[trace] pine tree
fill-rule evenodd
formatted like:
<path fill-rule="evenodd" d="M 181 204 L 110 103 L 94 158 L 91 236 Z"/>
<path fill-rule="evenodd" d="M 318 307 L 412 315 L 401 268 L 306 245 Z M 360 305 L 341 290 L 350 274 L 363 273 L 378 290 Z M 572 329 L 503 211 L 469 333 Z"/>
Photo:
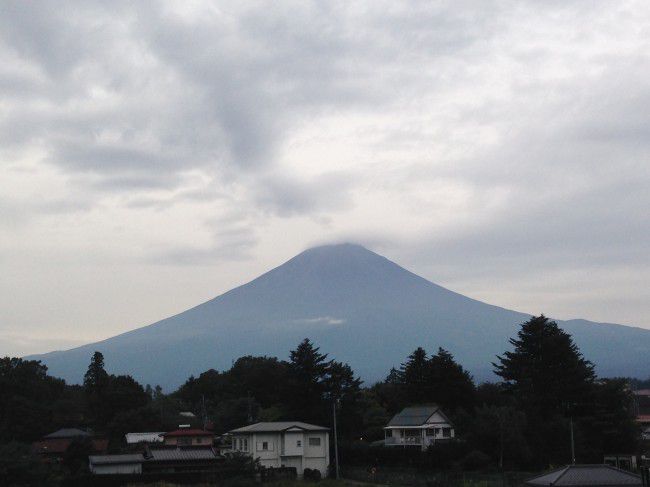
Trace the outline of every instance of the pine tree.
<path fill-rule="evenodd" d="M 526 411 L 547 418 L 555 414 L 562 414 L 579 402 L 588 394 L 595 378 L 593 364 L 584 358 L 570 335 L 562 330 L 557 324 L 541 314 L 522 324 L 516 338 L 509 339 L 515 350 L 506 352 L 501 356 L 497 356 L 498 364 L 493 363 L 495 373 L 505 381 L 505 386 L 520 400 Z"/>
<path fill-rule="evenodd" d="M 453 412 L 460 408 L 469 410 L 473 407 L 475 398 L 475 388 L 471 375 L 459 364 L 454 359 L 452 354 L 443 348 L 439 348 L 437 354 L 431 357 L 428 364 L 429 368 L 426 391 L 429 399 L 439 405 L 445 410 L 449 412 Z"/>
<path fill-rule="evenodd" d="M 296 349 L 290 352 L 290 360 L 288 366 L 288 414 L 294 419 L 301 417 L 313 421 L 322 421 L 325 414 L 325 410 L 322 399 L 325 392 L 325 382 L 331 361 L 327 361 L 327 354 L 319 354 L 319 348 L 314 346 L 310 340 L 306 338 L 300 343 Z"/>
<path fill-rule="evenodd" d="M 427 353 L 422 347 L 419 347 L 408 357 L 406 362 L 402 364 L 400 374 L 405 390 L 406 396 L 411 404 L 420 404 L 430 400 L 428 388 L 429 374 L 430 371 Z"/>

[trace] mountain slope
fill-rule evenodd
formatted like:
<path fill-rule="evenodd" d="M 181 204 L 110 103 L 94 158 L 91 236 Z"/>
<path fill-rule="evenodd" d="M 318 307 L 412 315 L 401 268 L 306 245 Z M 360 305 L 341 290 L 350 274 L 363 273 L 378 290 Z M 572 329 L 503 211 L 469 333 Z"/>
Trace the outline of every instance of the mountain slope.
<path fill-rule="evenodd" d="M 308 337 L 335 359 L 347 362 L 367 381 L 379 380 L 419 345 L 434 352 L 439 345 L 449 350 L 479 379 L 489 379 L 493 358 L 508 348 L 508 340 L 529 316 L 480 302 L 455 293 L 417 276 L 385 258 L 357 245 L 343 244 L 310 249 L 250 282 L 180 314 L 103 341 L 68 350 L 30 357 L 44 361 L 52 374 L 73 382 L 80 382 L 93 352 L 98 349 L 104 353 L 107 369 L 114 373 L 128 373 L 144 383 L 160 384 L 167 389 L 179 386 L 188 376 L 211 368 L 226 369 L 241 355 L 270 355 L 285 358 L 301 339 Z M 650 368 L 650 330 L 611 324 L 598 324 L 579 320 L 558 323 L 574 336 L 585 356 L 596 363 L 599 374 L 645 376 Z"/>

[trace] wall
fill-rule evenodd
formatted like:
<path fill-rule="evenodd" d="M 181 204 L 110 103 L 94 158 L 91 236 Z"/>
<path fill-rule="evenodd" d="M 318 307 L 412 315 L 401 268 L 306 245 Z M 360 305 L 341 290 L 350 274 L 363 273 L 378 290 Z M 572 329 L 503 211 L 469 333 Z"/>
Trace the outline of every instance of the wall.
<path fill-rule="evenodd" d="M 302 456 L 304 451 L 304 434 L 302 430 L 297 432 L 287 431 L 284 436 L 284 450 L 282 453 L 283 455 L 292 456 Z M 301 446 L 298 446 L 298 441 L 300 441 Z"/>
<path fill-rule="evenodd" d="M 93 474 L 138 474 L 142 473 L 142 464 L 138 463 L 131 464 L 124 464 L 102 465 L 93 465 L 91 469 Z"/>

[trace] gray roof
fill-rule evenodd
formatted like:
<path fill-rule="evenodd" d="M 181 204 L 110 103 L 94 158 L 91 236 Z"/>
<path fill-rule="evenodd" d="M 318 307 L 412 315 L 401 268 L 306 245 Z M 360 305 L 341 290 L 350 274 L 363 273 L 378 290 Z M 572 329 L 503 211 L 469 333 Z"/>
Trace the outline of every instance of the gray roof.
<path fill-rule="evenodd" d="M 206 460 L 215 460 L 219 458 L 213 449 L 209 448 L 193 448 L 183 449 L 176 448 L 174 449 L 153 449 L 149 450 L 150 456 L 147 457 L 147 461 L 183 461 Z"/>
<path fill-rule="evenodd" d="M 405 408 L 393 417 L 388 424 L 388 426 L 419 426 L 425 424 L 428 418 L 436 412 L 438 412 L 446 419 L 447 419 L 440 409 L 438 405 L 432 404 L 432 405 L 409 407 Z"/>
<path fill-rule="evenodd" d="M 527 480 L 526 484 L 534 486 L 570 486 L 575 487 L 598 486 L 602 487 L 625 486 L 641 486 L 642 482 L 640 476 L 608 465 L 571 465 L 560 469 L 555 470 L 537 477 Z"/>
<path fill-rule="evenodd" d="M 298 421 L 293 422 L 289 421 L 285 421 L 283 422 L 260 422 L 250 425 L 231 430 L 229 433 L 245 433 L 268 432 L 281 432 L 293 428 L 297 428 L 308 431 L 328 431 L 329 429 L 324 427 Z"/>
<path fill-rule="evenodd" d="M 70 438 L 87 437 L 91 435 L 83 430 L 75 428 L 63 428 L 65 429 L 60 429 L 52 433 L 45 436 L 44 438 Z"/>
<path fill-rule="evenodd" d="M 116 455 L 93 455 L 89 456 L 89 460 L 91 464 L 97 465 L 108 464 L 125 464 L 142 463 L 144 459 L 142 454 L 118 454 Z"/>

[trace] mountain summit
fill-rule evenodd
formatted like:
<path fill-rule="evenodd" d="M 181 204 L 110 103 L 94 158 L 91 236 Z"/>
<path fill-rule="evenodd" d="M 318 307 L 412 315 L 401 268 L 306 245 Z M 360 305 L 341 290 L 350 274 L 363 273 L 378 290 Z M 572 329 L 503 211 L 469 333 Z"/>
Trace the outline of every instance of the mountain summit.
<path fill-rule="evenodd" d="M 102 351 L 109 372 L 130 374 L 143 383 L 159 384 L 168 389 L 178 386 L 190 375 L 212 368 L 221 370 L 229 367 L 234 359 L 244 355 L 265 355 L 283 357 L 307 336 L 333 358 L 349 363 L 362 378 L 369 382 L 383 378 L 393 366 L 397 366 L 419 345 L 432 352 L 439 347 L 447 349 L 480 380 L 491 378 L 491 361 L 509 347 L 508 339 L 517 332 L 518 325 L 531 315 L 508 310 L 477 301 L 446 289 L 422 278 L 360 245 L 340 244 L 309 249 L 252 281 L 177 315 L 103 341 L 68 350 L 28 357 L 44 361 L 52 375 L 62 377 L 71 382 L 80 382 L 94 350 Z M 594 362 L 600 375 L 645 376 L 650 368 L 650 330 L 611 324 L 601 324 L 580 320 L 557 322 L 574 337 L 584 356 Z"/>

